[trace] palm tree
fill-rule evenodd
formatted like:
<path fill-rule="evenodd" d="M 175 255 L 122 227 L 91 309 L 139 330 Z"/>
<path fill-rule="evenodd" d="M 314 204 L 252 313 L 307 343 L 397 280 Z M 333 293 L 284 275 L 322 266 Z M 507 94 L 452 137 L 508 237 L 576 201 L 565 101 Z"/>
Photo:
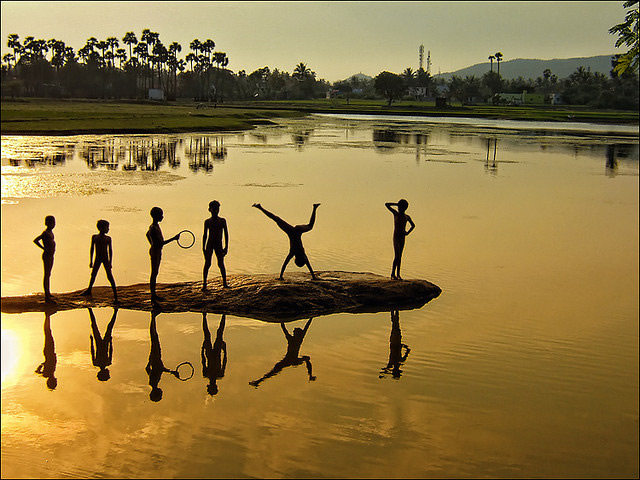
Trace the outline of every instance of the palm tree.
<path fill-rule="evenodd" d="M 487 58 L 489 59 L 491 63 L 490 64 L 490 71 L 493 72 L 493 62 L 495 58 L 495 56 L 493 55 L 491 55 Z"/>
<path fill-rule="evenodd" d="M 619 37 L 615 43 L 616 48 L 626 44 L 629 50 L 618 58 L 614 71 L 619 74 L 623 74 L 626 70 L 637 71 L 639 68 L 639 11 L 637 5 L 639 0 L 628 0 L 623 3 L 623 8 L 631 8 L 627 13 L 625 17 L 625 21 L 610 28 L 608 33 L 613 34 L 617 33 Z"/>
<path fill-rule="evenodd" d="M 312 74 L 312 71 L 302 62 L 300 62 L 294 69 L 292 76 L 293 77 L 299 81 L 303 81 L 304 80 Z"/>
<path fill-rule="evenodd" d="M 117 38 L 115 37 L 107 37 L 106 42 L 109 49 L 110 47 L 111 53 L 111 65 L 112 69 L 114 67 L 113 60 L 115 57 L 116 59 L 115 50 L 118 46 L 119 48 L 119 42 Z"/>
<path fill-rule="evenodd" d="M 226 55 L 226 53 L 222 52 L 214 52 L 213 55 L 214 61 L 216 65 L 215 91 L 214 96 L 214 101 L 217 102 L 218 98 L 218 87 L 219 71 L 220 65 L 226 65 L 228 62 Z M 226 64 L 225 62 L 226 59 Z"/>
<path fill-rule="evenodd" d="M 132 58 L 132 45 L 137 45 L 138 41 L 134 32 L 127 32 L 123 38 L 123 42 L 129 46 L 129 58 Z"/>
<path fill-rule="evenodd" d="M 13 50 L 14 60 L 14 65 L 18 63 L 18 53 L 22 53 L 22 46 L 19 40 L 19 36 L 16 34 L 9 34 L 8 37 L 7 46 Z"/>
<path fill-rule="evenodd" d="M 403 79 L 407 87 L 411 87 L 414 86 L 415 73 L 412 69 L 411 67 L 407 67 L 402 73 L 401 76 Z"/>
<path fill-rule="evenodd" d="M 497 52 L 495 55 L 495 56 L 497 63 L 497 72 L 499 76 L 500 74 L 500 62 L 502 61 L 503 55 L 501 52 Z"/>

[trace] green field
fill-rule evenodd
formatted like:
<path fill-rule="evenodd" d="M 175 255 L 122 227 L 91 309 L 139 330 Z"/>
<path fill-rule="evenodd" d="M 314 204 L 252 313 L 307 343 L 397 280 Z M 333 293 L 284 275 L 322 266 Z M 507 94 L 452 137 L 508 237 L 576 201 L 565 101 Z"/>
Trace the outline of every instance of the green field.
<path fill-rule="evenodd" d="M 98 133 L 158 133 L 208 131 L 233 131 L 251 129 L 256 125 L 266 123 L 277 117 L 299 117 L 311 113 L 343 113 L 360 114 L 442 116 L 545 121 L 638 124 L 638 112 L 630 111 L 596 110 L 579 107 L 557 106 L 522 107 L 500 106 L 469 106 L 455 105 L 437 109 L 433 103 L 401 101 L 389 106 L 382 100 L 351 100 L 348 105 L 345 99 L 325 99 L 305 101 L 267 101 L 226 103 L 216 108 L 211 104 L 199 104 L 207 108 L 198 108 L 198 102 L 184 101 L 162 103 L 145 101 L 72 100 L 25 99 L 21 100 L 3 100 L 1 106 L 1 134 L 43 134 L 56 135 Z"/>

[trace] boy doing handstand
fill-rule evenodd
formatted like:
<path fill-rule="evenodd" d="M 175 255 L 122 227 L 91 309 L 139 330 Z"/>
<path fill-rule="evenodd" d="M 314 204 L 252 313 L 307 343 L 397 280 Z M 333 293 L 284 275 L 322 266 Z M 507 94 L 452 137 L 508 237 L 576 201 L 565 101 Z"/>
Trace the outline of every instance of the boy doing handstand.
<path fill-rule="evenodd" d="M 290 250 L 282 266 L 279 279 L 283 281 L 283 274 L 287 265 L 291 259 L 295 257 L 295 263 L 298 267 L 307 266 L 313 279 L 316 278 L 305 252 L 301 238 L 302 234 L 311 230 L 314 226 L 316 215 L 316 211 L 320 204 L 314 204 L 309 224 L 292 226 L 277 216 L 263 208 L 258 202 L 252 206 L 262 211 L 265 215 L 273 220 L 288 236 L 290 244 Z"/>

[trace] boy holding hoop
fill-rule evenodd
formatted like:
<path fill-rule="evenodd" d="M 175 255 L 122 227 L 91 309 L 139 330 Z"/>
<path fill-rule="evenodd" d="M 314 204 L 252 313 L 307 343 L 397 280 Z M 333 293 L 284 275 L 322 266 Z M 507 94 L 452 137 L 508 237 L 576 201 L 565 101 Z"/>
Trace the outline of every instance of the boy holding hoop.
<path fill-rule="evenodd" d="M 203 253 L 205 258 L 205 262 L 203 270 L 203 282 L 202 291 L 207 291 L 207 282 L 208 272 L 211 265 L 213 252 L 215 252 L 219 269 L 222 277 L 224 288 L 228 288 L 226 277 L 226 269 L 224 263 L 224 258 L 228 251 L 228 232 L 226 220 L 219 216 L 220 204 L 216 199 L 209 203 L 209 211 L 212 216 L 204 221 L 203 248 Z"/>
<path fill-rule="evenodd" d="M 167 240 L 164 239 L 159 223 L 163 220 L 163 210 L 156 206 L 151 209 L 150 214 L 153 220 L 147 232 L 146 236 L 150 244 L 149 252 L 151 263 L 150 285 L 151 299 L 152 303 L 156 304 L 164 299 L 156 295 L 156 282 L 162 255 L 163 246 L 172 241 L 177 241 L 179 237 L 179 233 Z"/>

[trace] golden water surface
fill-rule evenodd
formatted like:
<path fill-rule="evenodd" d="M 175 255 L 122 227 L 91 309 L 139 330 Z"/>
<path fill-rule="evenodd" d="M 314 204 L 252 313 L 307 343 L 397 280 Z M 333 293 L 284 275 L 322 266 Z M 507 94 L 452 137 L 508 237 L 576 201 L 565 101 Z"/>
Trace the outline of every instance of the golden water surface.
<path fill-rule="evenodd" d="M 416 229 L 407 237 L 402 266 L 403 278 L 423 278 L 442 287 L 442 294 L 419 310 L 320 316 L 309 323 L 295 363 L 286 361 L 287 333 L 306 325 L 306 319 L 280 325 L 247 318 L 198 313 L 167 314 L 100 308 L 42 313 L 2 314 L 2 477 L 265 478 L 638 477 L 638 289 L 639 285 L 638 128 L 499 122 L 314 116 L 241 133 L 119 136 L 2 137 L 2 297 L 42 292 L 42 253 L 31 241 L 44 230 L 44 216 L 55 215 L 56 253 L 51 282 L 52 293 L 77 290 L 88 285 L 90 240 L 99 218 L 109 220 L 114 252 L 113 271 L 118 285 L 148 282 L 149 271 L 147 231 L 151 206 L 163 207 L 165 239 L 186 228 L 197 236 L 193 249 L 165 246 L 158 282 L 200 281 L 203 263 L 201 237 L 209 200 L 219 200 L 230 231 L 227 273 L 278 273 L 289 244 L 275 224 L 251 206 L 256 201 L 293 224 L 308 222 L 313 203 L 320 203 L 314 229 L 302 237 L 313 269 L 391 273 L 393 219 L 383 203 L 405 198 Z M 163 365 L 169 369 L 190 361 L 195 374 L 184 382 L 167 372 L 160 378 L 161 399 L 153 398 L 147 366 L 159 343 Z M 112 352 L 106 381 L 91 356 L 95 330 L 103 340 L 111 332 Z M 209 279 L 220 280 L 215 261 Z M 95 285 L 108 285 L 103 270 Z"/>

